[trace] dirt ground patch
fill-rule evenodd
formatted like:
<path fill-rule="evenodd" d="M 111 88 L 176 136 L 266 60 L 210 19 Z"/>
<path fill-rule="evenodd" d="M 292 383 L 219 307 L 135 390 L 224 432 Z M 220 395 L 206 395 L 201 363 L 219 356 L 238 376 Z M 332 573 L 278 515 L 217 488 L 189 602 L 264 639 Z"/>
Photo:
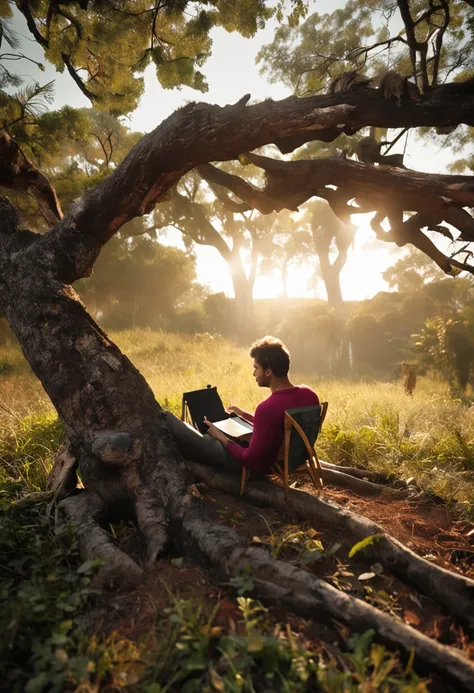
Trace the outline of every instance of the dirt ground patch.
<path fill-rule="evenodd" d="M 312 571 L 314 575 L 392 615 L 442 643 L 461 650 L 474 661 L 474 642 L 459 624 L 435 602 L 401 581 L 377 564 L 369 565 L 357 556 L 353 559 L 348 558 L 347 537 L 306 523 L 295 523 L 294 519 L 270 508 L 257 508 L 245 500 L 199 486 L 202 500 L 213 508 L 220 522 L 232 527 L 246 540 L 263 544 L 276 556 Z M 214 610 L 213 624 L 227 633 L 239 632 L 240 615 L 234 587 L 220 581 L 207 570 L 177 556 L 158 561 L 148 575 L 146 582 L 136 591 L 103 595 L 93 616 L 94 628 L 106 632 L 116 631 L 132 639 L 145 639 L 175 599 L 193 599 L 210 615 Z M 451 517 L 448 507 L 421 501 L 397 501 L 381 499 L 362 499 L 347 491 L 326 488 L 324 497 L 377 522 L 394 536 L 420 555 L 449 569 L 474 578 L 473 547 L 467 536 L 472 527 Z M 288 624 L 297 640 L 313 651 L 334 655 L 338 648 L 343 650 L 351 629 L 323 615 L 318 619 L 307 620 L 276 605 L 269 609 L 268 616 L 276 629 Z M 305 564 L 307 544 L 323 546 L 319 560 Z M 430 690 L 437 693 L 450 691 L 446 684 L 433 677 Z M 372 573 L 369 580 L 360 577 Z M 303 487 L 304 491 L 311 492 L 311 487 Z M 126 539 L 130 549 L 131 536 Z"/>
<path fill-rule="evenodd" d="M 388 532 L 418 554 L 448 569 L 458 571 L 474 580 L 474 535 L 467 536 L 474 528 L 473 524 L 453 518 L 446 505 L 432 502 L 428 499 L 414 500 L 390 500 L 382 498 L 372 499 L 361 498 L 350 492 L 333 489 L 326 489 L 325 493 L 328 499 L 333 501 L 345 508 L 377 522 Z M 306 486 L 302 489 L 309 493 L 313 492 L 310 486 Z"/>

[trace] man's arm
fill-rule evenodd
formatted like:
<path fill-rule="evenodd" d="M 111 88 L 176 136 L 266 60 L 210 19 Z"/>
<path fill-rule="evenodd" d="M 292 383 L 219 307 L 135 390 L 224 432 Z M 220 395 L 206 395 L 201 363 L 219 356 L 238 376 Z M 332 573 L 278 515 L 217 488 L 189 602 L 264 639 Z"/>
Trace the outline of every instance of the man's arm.
<path fill-rule="evenodd" d="M 228 439 L 221 431 L 211 424 L 208 433 L 213 437 L 220 441 L 228 450 L 232 457 L 249 469 L 257 471 L 269 472 L 272 463 L 276 461 L 278 450 L 281 442 L 282 434 L 281 426 L 277 422 L 273 420 L 267 409 L 261 404 L 256 409 L 254 421 L 254 430 L 248 448 L 243 448 L 233 441 Z"/>
<path fill-rule="evenodd" d="M 209 421 L 205 415 L 204 419 L 204 423 L 208 426 L 207 434 L 220 442 L 226 447 L 231 442 L 229 438 L 219 429 L 210 421 Z"/>
<path fill-rule="evenodd" d="M 226 408 L 226 412 L 230 414 L 230 413 L 234 413 L 243 419 L 252 424 L 254 423 L 254 415 L 248 412 L 246 412 L 237 406 L 235 405 L 231 405 Z"/>

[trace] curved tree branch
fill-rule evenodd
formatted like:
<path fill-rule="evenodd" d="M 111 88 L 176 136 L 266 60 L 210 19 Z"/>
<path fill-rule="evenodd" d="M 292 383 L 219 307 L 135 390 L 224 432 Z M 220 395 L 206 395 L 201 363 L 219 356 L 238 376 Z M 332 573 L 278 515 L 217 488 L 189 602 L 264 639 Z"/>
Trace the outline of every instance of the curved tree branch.
<path fill-rule="evenodd" d="M 215 247 L 227 263 L 231 261 L 231 252 L 225 240 L 210 221 L 204 211 L 203 207 L 198 203 L 180 194 L 177 190 L 173 190 L 172 197 L 174 205 L 180 216 L 184 217 L 186 221 L 192 221 L 191 225 L 185 224 L 180 229 L 183 234 L 191 237 L 194 242 L 203 245 L 207 245 Z"/>
<path fill-rule="evenodd" d="M 433 91 L 420 103 L 409 101 L 395 109 L 378 90 L 368 88 L 346 93 L 302 98 L 291 97 L 278 102 L 269 100 L 247 107 L 248 95 L 232 106 L 221 107 L 209 104 L 191 103 L 178 110 L 136 145 L 117 169 L 102 183 L 87 192 L 72 205 L 67 217 L 50 233 L 45 235 L 38 244 L 38 261 L 42 254 L 52 273 L 69 283 L 89 273 L 102 245 L 130 219 L 149 213 L 160 198 L 188 171 L 207 162 L 236 159 L 242 153 L 270 143 L 276 144 L 283 151 L 289 151 L 303 142 L 334 139 L 342 132 L 354 132 L 369 125 L 391 127 L 469 123 L 474 125 L 474 82 L 445 85 Z M 427 173 L 404 175 L 403 171 L 371 168 L 351 161 L 328 159 L 311 162 L 277 162 L 267 158 L 273 172 L 264 192 L 252 191 L 266 212 L 283 207 L 295 208 L 327 183 L 342 187 L 348 176 L 362 198 L 364 191 L 377 200 L 386 198 L 387 185 L 394 185 L 397 191 L 413 210 L 418 211 L 420 189 L 426 191 L 429 184 L 431 197 L 437 196 L 439 205 L 444 204 L 441 195 L 457 205 L 471 204 L 473 196 L 468 177 L 429 177 Z M 274 169 L 279 166 L 303 168 L 304 176 L 309 176 L 308 182 L 286 178 L 284 185 Z M 279 206 L 267 197 L 286 200 Z M 260 167 L 265 160 L 261 157 L 254 160 Z M 256 206 L 251 199 L 242 199 L 251 206 Z M 450 186 L 444 179 L 457 184 Z"/>
<path fill-rule="evenodd" d="M 288 162 L 271 159 L 254 154 L 247 154 L 248 159 L 267 172 L 267 182 L 264 190 L 259 190 L 242 179 L 209 165 L 205 168 L 207 178 L 227 187 L 244 201 L 264 214 L 284 208 L 294 209 L 314 195 L 327 199 L 340 219 L 347 222 L 348 214 L 363 211 L 379 211 L 372 225 L 379 238 L 400 245 L 412 243 L 430 257 L 447 273 L 452 274 L 454 267 L 474 273 L 474 267 L 446 257 L 421 230 L 425 227 L 433 230 L 444 221 L 454 225 L 460 230 L 460 240 L 474 241 L 474 219 L 462 206 L 474 206 L 474 176 L 439 176 L 390 167 L 379 167 L 333 158 L 324 158 Z M 390 219 L 391 229 L 388 233 L 382 230 L 380 223 L 386 216 Z M 353 198 L 357 204 L 361 203 L 358 209 L 347 204 Z M 410 213 L 410 217 L 404 221 L 403 212 Z M 338 186 L 336 191 L 325 186 L 329 185 Z"/>
<path fill-rule="evenodd" d="M 5 131 L 0 131 L 0 185 L 11 189 L 15 189 L 32 195 L 37 201 L 41 212 L 50 226 L 55 226 L 63 216 L 60 204 L 54 188 L 46 177 L 26 158 L 13 138 Z"/>
<path fill-rule="evenodd" d="M 98 96 L 88 88 L 84 82 L 80 77 L 77 70 L 73 66 L 70 56 L 65 53 L 62 53 L 61 56 L 70 75 L 83 94 L 93 102 L 98 100 Z"/>
<path fill-rule="evenodd" d="M 435 51 L 433 69 L 432 86 L 437 86 L 442 46 L 444 34 L 450 22 L 450 16 L 449 3 L 445 0 L 440 0 L 444 15 L 444 20 L 442 25 L 438 30 L 435 41 Z"/>
<path fill-rule="evenodd" d="M 416 84 L 418 71 L 416 55 L 418 51 L 420 54 L 422 86 L 425 93 L 429 90 L 429 83 L 426 65 L 426 52 L 427 48 L 426 44 L 418 41 L 415 32 L 415 23 L 412 17 L 408 0 L 397 0 L 401 15 L 405 26 L 413 74 Z"/>
<path fill-rule="evenodd" d="M 48 48 L 49 44 L 48 40 L 42 35 L 37 26 L 33 15 L 30 8 L 28 0 L 19 0 L 17 3 L 18 8 L 25 18 L 27 23 L 28 28 L 31 33 L 34 37 L 37 42 L 44 48 Z"/>

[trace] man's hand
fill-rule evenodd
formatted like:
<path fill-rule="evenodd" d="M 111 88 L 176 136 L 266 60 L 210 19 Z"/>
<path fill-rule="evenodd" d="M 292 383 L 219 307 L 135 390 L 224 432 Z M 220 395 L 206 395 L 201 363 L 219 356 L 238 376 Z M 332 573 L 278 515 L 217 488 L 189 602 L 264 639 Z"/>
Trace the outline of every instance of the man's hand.
<path fill-rule="evenodd" d="M 206 416 L 204 418 L 204 422 L 208 427 L 207 434 L 227 446 L 228 439 L 223 432 L 218 429 L 212 422 L 208 420 Z"/>
<path fill-rule="evenodd" d="M 227 407 L 226 407 L 225 411 L 229 414 L 234 413 L 239 416 L 243 418 L 244 411 L 235 405 L 231 405 Z"/>

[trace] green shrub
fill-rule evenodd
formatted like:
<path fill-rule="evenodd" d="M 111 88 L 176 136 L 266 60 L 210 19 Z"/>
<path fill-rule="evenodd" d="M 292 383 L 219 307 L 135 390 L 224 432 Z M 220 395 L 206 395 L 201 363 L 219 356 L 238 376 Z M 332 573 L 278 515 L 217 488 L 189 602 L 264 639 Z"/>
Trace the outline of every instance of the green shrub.
<path fill-rule="evenodd" d="M 54 517 L 48 514 L 45 496 L 36 494 L 18 503 L 12 503 L 7 511 L 0 512 L 0 551 L 2 558 L 0 569 L 0 679 L 0 690 L 10 693 L 40 693 L 47 690 L 51 693 L 65 690 L 68 684 L 76 684 L 87 679 L 95 664 L 82 656 L 84 608 L 91 594 L 89 574 L 95 569 L 93 564 L 80 566 L 75 534 L 69 525 L 55 525 Z"/>
<path fill-rule="evenodd" d="M 298 642 L 289 625 L 284 628 L 269 622 L 266 611 L 259 602 L 239 596 L 238 602 L 241 619 L 235 633 L 225 634 L 221 628 L 213 625 L 216 610 L 209 616 L 192 601 L 175 599 L 171 608 L 165 610 L 165 618 L 158 622 L 158 651 L 153 653 L 154 664 L 148 667 L 138 688 L 133 688 L 134 693 L 143 690 L 147 693 L 212 693 L 264 693 L 268 692 L 303 693 L 321 690 L 337 693 L 367 690 L 384 693 L 408 692 L 427 693 L 426 685 L 411 669 L 411 664 L 404 669 L 398 659 L 386 651 L 384 647 L 373 643 L 374 631 L 369 631 L 362 636 L 354 635 L 348 639 L 346 653 L 337 652 L 338 659 L 313 652 Z"/>

